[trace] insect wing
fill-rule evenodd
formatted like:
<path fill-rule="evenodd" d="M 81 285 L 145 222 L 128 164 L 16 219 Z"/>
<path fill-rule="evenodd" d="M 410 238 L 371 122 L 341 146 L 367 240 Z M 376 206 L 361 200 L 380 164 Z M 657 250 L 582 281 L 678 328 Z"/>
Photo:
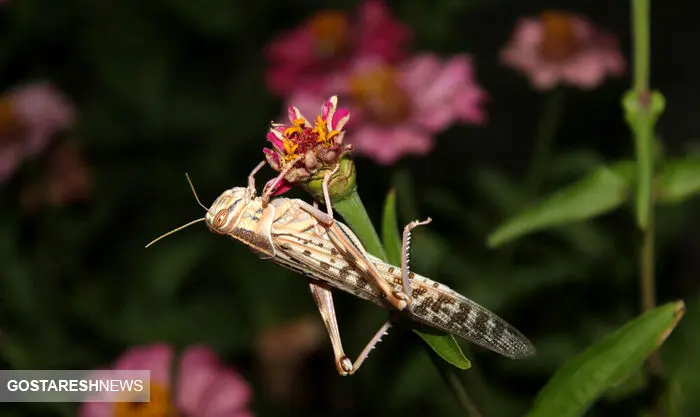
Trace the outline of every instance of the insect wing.
<path fill-rule="evenodd" d="M 535 355 L 535 349 L 531 342 L 518 330 L 494 313 L 446 286 L 416 274 L 410 272 L 409 277 L 413 301 L 408 311 L 413 319 L 452 334 L 513 359 L 526 358 Z M 401 282 L 400 269 L 377 260 L 377 268 L 385 275 L 393 277 L 393 283 L 399 288 Z"/>

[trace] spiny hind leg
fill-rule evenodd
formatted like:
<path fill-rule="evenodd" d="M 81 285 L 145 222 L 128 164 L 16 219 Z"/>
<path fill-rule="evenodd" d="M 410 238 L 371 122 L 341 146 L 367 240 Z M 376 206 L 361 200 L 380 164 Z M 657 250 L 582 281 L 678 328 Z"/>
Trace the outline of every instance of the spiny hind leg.
<path fill-rule="evenodd" d="M 388 320 L 371 339 L 354 362 L 345 354 L 339 332 L 332 294 L 330 289 L 320 284 L 315 284 L 310 281 L 310 289 L 329 334 L 334 354 L 336 367 L 338 372 L 341 376 L 352 375 L 358 370 L 368 356 L 370 352 L 387 332 L 391 325 Z"/>
<path fill-rule="evenodd" d="M 425 221 L 414 221 L 405 226 L 402 237 L 401 264 L 401 270 L 403 290 L 405 294 L 411 294 L 410 282 L 409 277 L 410 272 L 409 265 L 409 256 L 411 232 L 416 227 L 429 224 L 432 220 L 429 216 Z"/>
<path fill-rule="evenodd" d="M 391 305 L 399 310 L 403 310 L 410 304 L 411 300 L 409 293 L 394 291 L 390 283 L 384 279 L 373 263 L 367 256 L 366 251 L 350 236 L 345 228 L 340 226 L 334 219 L 328 187 L 330 177 L 341 167 L 337 164 L 336 167 L 325 175 L 323 183 L 323 188 L 324 196 L 327 212 L 325 213 L 317 207 L 302 201 L 299 202 L 299 207 L 311 215 L 326 228 L 328 236 L 338 251 L 361 272 L 379 291 L 385 295 Z"/>

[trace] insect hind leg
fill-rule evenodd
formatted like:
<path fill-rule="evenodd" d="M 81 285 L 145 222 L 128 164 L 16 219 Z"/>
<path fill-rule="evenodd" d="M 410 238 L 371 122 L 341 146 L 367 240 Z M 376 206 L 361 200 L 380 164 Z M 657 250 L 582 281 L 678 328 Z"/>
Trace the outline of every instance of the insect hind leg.
<path fill-rule="evenodd" d="M 401 257 L 401 273 L 403 290 L 406 295 L 411 294 L 410 282 L 409 277 L 410 272 L 409 263 L 409 256 L 411 233 L 416 227 L 429 224 L 432 220 L 429 216 L 425 221 L 414 221 L 405 226 L 403 231 Z"/>
<path fill-rule="evenodd" d="M 381 341 L 381 337 L 387 334 L 388 330 L 391 326 L 390 320 L 383 324 L 380 328 L 370 340 L 354 362 L 346 355 L 343 348 L 334 307 L 333 299 L 331 290 L 323 285 L 310 282 L 310 289 L 328 332 L 331 342 L 334 354 L 336 367 L 338 372 L 341 376 L 352 375 L 358 370 L 366 359 L 373 348 Z"/>

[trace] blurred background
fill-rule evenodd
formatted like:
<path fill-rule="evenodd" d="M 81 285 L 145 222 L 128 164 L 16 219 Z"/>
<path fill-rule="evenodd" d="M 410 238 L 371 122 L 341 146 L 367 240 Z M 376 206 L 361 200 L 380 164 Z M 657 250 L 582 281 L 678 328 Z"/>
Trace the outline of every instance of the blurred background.
<path fill-rule="evenodd" d="M 335 9 L 355 16 L 359 2 L 184 0 L 57 1 L 7 0 L 0 7 L 0 163 L 0 211 L 0 363 L 4 369 L 89 369 L 108 366 L 133 347 L 165 342 L 179 351 L 193 345 L 206 345 L 253 387 L 249 409 L 256 416 L 301 415 L 456 415 L 462 413 L 415 334 L 395 328 L 354 377 L 337 376 L 329 341 L 304 278 L 258 258 L 240 243 L 210 233 L 202 224 L 185 230 L 145 250 L 150 239 L 202 215 L 183 176 L 189 172 L 203 202 L 208 205 L 226 188 L 244 184 L 247 174 L 262 158 L 270 120 L 280 120 L 289 97 L 271 90 L 266 75 L 270 70 L 269 45 L 322 10 Z M 413 32 L 407 56 L 421 50 L 445 57 L 466 53 L 472 57 L 473 79 L 489 96 L 481 105 L 487 119 L 479 123 L 456 123 L 433 135 L 433 149 L 382 164 L 365 153 L 355 156 L 359 192 L 377 228 L 387 191 L 397 189 L 400 224 L 430 215 L 434 223 L 414 232 L 412 270 L 446 284 L 501 315 L 528 336 L 538 348 L 537 358 L 517 362 L 464 343 L 474 368 L 457 373 L 482 416 L 523 416 L 537 392 L 564 361 L 639 314 L 638 233 L 630 206 L 590 221 L 533 234 L 499 249 L 487 249 L 486 235 L 530 200 L 578 179 L 603 162 L 634 157 L 633 143 L 621 109 L 621 96 L 631 86 L 629 2 L 464 0 L 386 1 L 390 14 Z M 550 156 L 537 188 L 524 187 L 538 135 L 551 112 L 550 92 L 534 88 L 526 75 L 504 64 L 500 56 L 521 16 L 537 18 L 546 9 L 578 13 L 616 38 L 627 69 L 592 89 L 561 86 Z M 700 221 L 697 198 L 680 205 L 660 207 L 657 216 L 657 295 L 659 303 L 684 298 L 689 311 L 661 353 L 670 378 L 661 384 L 635 373 L 589 411 L 590 416 L 637 416 L 667 392 L 679 365 L 690 368 L 700 365 L 695 339 L 700 320 Z M 655 1 L 652 10 L 652 87 L 664 93 L 668 106 L 657 127 L 665 155 L 680 156 L 697 149 L 700 60 L 686 49 L 700 41 L 697 4 L 671 8 Z M 337 294 L 336 303 L 345 350 L 354 357 L 386 318 L 386 311 L 344 294 Z M 0 408 L 0 416 L 75 415 L 79 407 L 65 404 L 11 404 Z M 681 390 L 700 386 L 700 373 L 680 382 Z M 277 173 L 266 167 L 258 177 L 259 186 Z M 309 196 L 293 189 L 287 196 L 310 200 Z M 687 404 L 688 416 L 698 415 L 698 405 Z"/>

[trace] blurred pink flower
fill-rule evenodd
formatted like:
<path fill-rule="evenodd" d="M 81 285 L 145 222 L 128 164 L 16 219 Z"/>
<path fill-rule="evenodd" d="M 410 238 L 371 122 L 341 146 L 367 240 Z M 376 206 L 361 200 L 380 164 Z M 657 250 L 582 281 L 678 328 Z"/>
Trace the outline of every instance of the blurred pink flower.
<path fill-rule="evenodd" d="M 560 84 L 568 84 L 584 89 L 590 89 L 600 86 L 607 76 L 620 76 L 625 68 L 625 61 L 619 49 L 615 37 L 599 30 L 583 17 L 561 12 L 544 12 L 540 18 L 523 18 L 517 23 L 512 39 L 501 52 L 502 62 L 526 74 L 535 88 L 541 90 L 550 89 Z"/>
<path fill-rule="evenodd" d="M 470 56 L 458 55 L 445 59 L 429 53 L 417 55 L 395 67 L 377 59 L 359 59 L 348 72 L 332 77 L 326 86 L 329 91 L 337 91 L 350 98 L 350 109 L 354 119 L 349 123 L 347 141 L 352 145 L 355 152 L 367 156 L 384 165 L 392 164 L 405 155 L 424 155 L 430 152 L 434 145 L 434 136 L 456 122 L 483 124 L 487 117 L 482 106 L 488 95 L 475 81 Z M 303 111 L 313 102 L 317 100 L 314 93 L 302 90 L 292 95 L 291 100 Z"/>
<path fill-rule="evenodd" d="M 149 416 L 226 417 L 252 417 L 253 415 L 247 408 L 251 395 L 251 389 L 247 382 L 236 372 L 222 365 L 214 353 L 207 348 L 198 346 L 189 347 L 179 358 L 176 383 L 171 387 L 171 365 L 175 354 L 170 346 L 161 344 L 131 348 L 119 358 L 111 369 L 116 370 L 151 370 L 150 402 L 143 403 L 123 402 L 110 403 L 104 402 L 86 402 L 80 405 L 80 417 L 126 417 Z"/>
<path fill-rule="evenodd" d="M 404 48 L 412 36 L 412 31 L 393 18 L 382 0 L 366 0 L 357 8 L 355 20 L 350 18 L 346 12 L 330 10 L 318 12 L 299 27 L 280 35 L 269 44 L 265 52 L 269 62 L 266 77 L 268 86 L 273 93 L 284 97 L 293 90 L 302 86 L 307 89 L 321 87 L 326 73 L 346 66 L 352 57 L 368 55 L 377 56 L 392 62 L 404 57 Z"/>
<path fill-rule="evenodd" d="M 66 129 L 73 124 L 75 111 L 72 104 L 63 94 L 48 83 L 36 83 L 14 89 L 0 98 L 0 183 L 5 181 L 17 168 L 25 158 L 35 156 L 44 150 L 58 131 Z"/>

